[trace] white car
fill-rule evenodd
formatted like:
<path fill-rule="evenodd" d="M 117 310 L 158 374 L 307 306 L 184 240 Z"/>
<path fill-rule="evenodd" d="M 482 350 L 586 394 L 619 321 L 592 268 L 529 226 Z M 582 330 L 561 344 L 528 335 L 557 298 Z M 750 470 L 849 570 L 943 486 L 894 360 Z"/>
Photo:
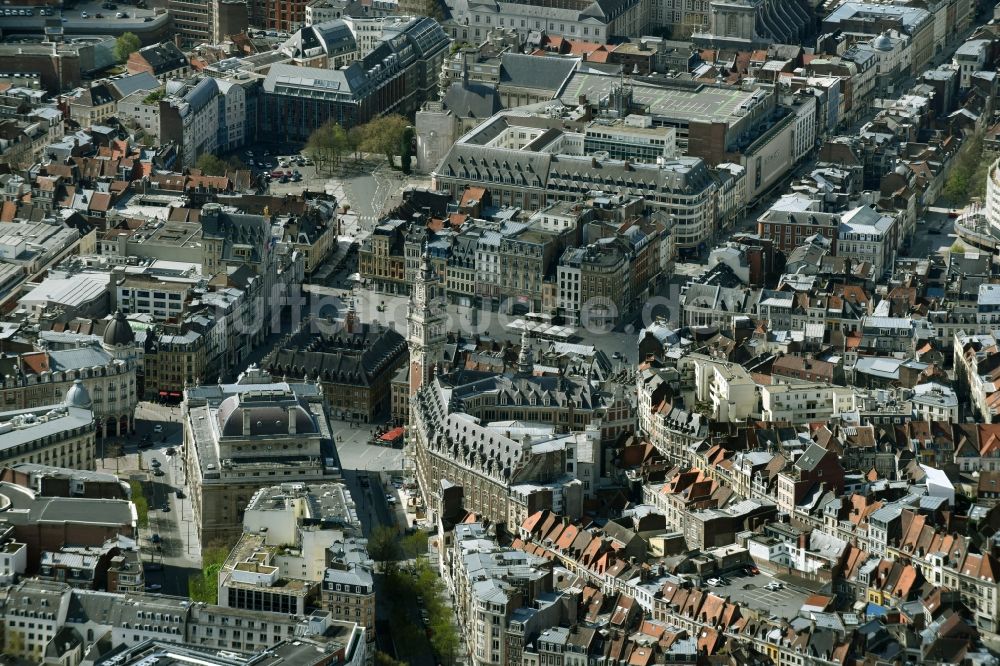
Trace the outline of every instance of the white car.
<path fill-rule="evenodd" d="M 89 18 L 88 17 L 88 13 L 85 11 L 84 11 L 80 13 L 80 18 L 85 19 Z"/>
<path fill-rule="evenodd" d="M 782 583 L 778 582 L 770 582 L 765 588 L 765 589 L 773 591 L 779 590 L 783 587 Z"/>
<path fill-rule="evenodd" d="M 722 580 L 718 578 L 711 578 L 707 580 L 707 584 L 713 587 L 714 587 L 718 586 L 722 584 Z"/>

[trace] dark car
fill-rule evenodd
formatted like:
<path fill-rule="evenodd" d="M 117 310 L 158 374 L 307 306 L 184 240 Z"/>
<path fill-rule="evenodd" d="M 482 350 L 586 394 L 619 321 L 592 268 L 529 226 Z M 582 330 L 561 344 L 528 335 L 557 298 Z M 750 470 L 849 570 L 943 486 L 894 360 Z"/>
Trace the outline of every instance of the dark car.
<path fill-rule="evenodd" d="M 176 454 L 176 450 L 174 447 L 170 447 L 165 451 L 165 455 L 170 456 L 172 456 Z"/>
<path fill-rule="evenodd" d="M 170 512 L 171 510 L 169 504 L 164 503 L 161 508 L 161 511 L 166 512 Z"/>
<path fill-rule="evenodd" d="M 153 472 L 153 475 L 157 477 L 164 476 L 165 472 L 161 469 L 162 468 L 156 467 Z"/>
<path fill-rule="evenodd" d="M 143 20 L 143 22 L 152 22 L 154 18 L 150 17 L 145 17 Z"/>
<path fill-rule="evenodd" d="M 151 538 L 151 542 L 155 544 L 157 543 L 161 543 L 162 539 L 159 534 L 153 534 Z"/>
<path fill-rule="evenodd" d="M 179 499 L 183 499 L 186 497 L 185 493 L 181 490 L 178 489 L 176 492 L 176 497 Z"/>

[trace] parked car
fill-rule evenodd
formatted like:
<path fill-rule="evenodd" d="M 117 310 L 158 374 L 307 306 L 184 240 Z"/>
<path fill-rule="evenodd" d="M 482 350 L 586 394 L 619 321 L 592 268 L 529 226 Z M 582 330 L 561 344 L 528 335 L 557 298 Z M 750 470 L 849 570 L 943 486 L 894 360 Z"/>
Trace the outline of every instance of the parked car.
<path fill-rule="evenodd" d="M 154 592 L 159 591 L 163 588 L 160 584 L 154 583 L 153 584 L 147 585 L 146 588 L 145 588 L 147 592 Z"/>
<path fill-rule="evenodd" d="M 153 432 L 156 433 L 161 433 L 163 432 L 163 428 L 162 424 L 158 424 L 154 426 Z"/>
<path fill-rule="evenodd" d="M 184 499 L 186 496 L 184 492 L 182 490 L 178 489 L 177 491 L 176 489 L 176 497 L 179 499 Z"/>
<path fill-rule="evenodd" d="M 125 12 L 117 12 L 115 17 L 119 19 L 128 18 L 128 14 Z"/>
<path fill-rule="evenodd" d="M 165 473 L 161 468 L 157 467 L 153 470 L 153 475 L 158 477 L 166 475 L 165 474 Z"/>
<path fill-rule="evenodd" d="M 155 544 L 157 543 L 161 543 L 162 539 L 159 534 L 153 534 L 151 538 L 151 542 Z"/>
<path fill-rule="evenodd" d="M 100 19 L 104 18 L 103 14 L 101 13 L 96 13 L 95 16 L 96 19 Z"/>
<path fill-rule="evenodd" d="M 161 508 L 161 511 L 165 512 L 169 512 L 172 510 L 171 509 L 168 503 L 164 503 Z"/>
<path fill-rule="evenodd" d="M 155 468 L 159 468 L 162 464 L 159 460 L 154 458 L 151 462 L 151 465 Z"/>
<path fill-rule="evenodd" d="M 143 18 L 143 22 L 152 22 L 153 20 L 153 18 L 148 16 Z"/>
<path fill-rule="evenodd" d="M 170 456 L 176 455 L 177 451 L 174 447 L 170 447 L 165 451 L 165 455 Z"/>
<path fill-rule="evenodd" d="M 721 585 L 722 583 L 721 579 L 717 578 L 711 578 L 707 580 L 707 584 L 710 586 L 715 587 Z"/>

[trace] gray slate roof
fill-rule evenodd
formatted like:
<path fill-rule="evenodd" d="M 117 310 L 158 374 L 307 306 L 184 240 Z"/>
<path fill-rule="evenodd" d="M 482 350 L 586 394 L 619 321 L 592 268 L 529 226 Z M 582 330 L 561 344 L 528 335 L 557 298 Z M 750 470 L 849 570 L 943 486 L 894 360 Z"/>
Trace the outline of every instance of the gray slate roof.
<path fill-rule="evenodd" d="M 495 87 L 479 83 L 468 83 L 456 82 L 451 84 L 443 99 L 444 106 L 460 118 L 473 118 L 486 119 L 502 109 Z"/>
<path fill-rule="evenodd" d="M 504 85 L 552 91 L 554 98 L 582 60 L 577 58 L 541 57 L 512 53 L 506 53 L 501 56 L 500 84 Z"/>

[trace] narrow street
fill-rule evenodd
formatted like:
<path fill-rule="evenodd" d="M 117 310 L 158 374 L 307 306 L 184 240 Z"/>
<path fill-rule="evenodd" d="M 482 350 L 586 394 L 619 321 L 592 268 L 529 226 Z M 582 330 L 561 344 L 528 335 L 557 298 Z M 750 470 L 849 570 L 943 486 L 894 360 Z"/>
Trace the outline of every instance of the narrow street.
<path fill-rule="evenodd" d="M 201 546 L 186 481 L 182 458 L 182 426 L 180 422 L 180 408 L 142 401 L 136 409 L 136 435 L 125 438 L 121 457 L 104 457 L 98 460 L 98 470 L 117 474 L 126 482 L 139 482 L 148 503 L 148 526 L 139 530 L 139 544 L 146 567 L 146 583 L 148 589 L 174 595 L 188 595 L 188 577 L 201 570 Z M 150 448 L 139 450 L 139 445 L 145 435 L 150 437 Z M 97 449 L 108 456 L 118 452 L 108 445 Z"/>

